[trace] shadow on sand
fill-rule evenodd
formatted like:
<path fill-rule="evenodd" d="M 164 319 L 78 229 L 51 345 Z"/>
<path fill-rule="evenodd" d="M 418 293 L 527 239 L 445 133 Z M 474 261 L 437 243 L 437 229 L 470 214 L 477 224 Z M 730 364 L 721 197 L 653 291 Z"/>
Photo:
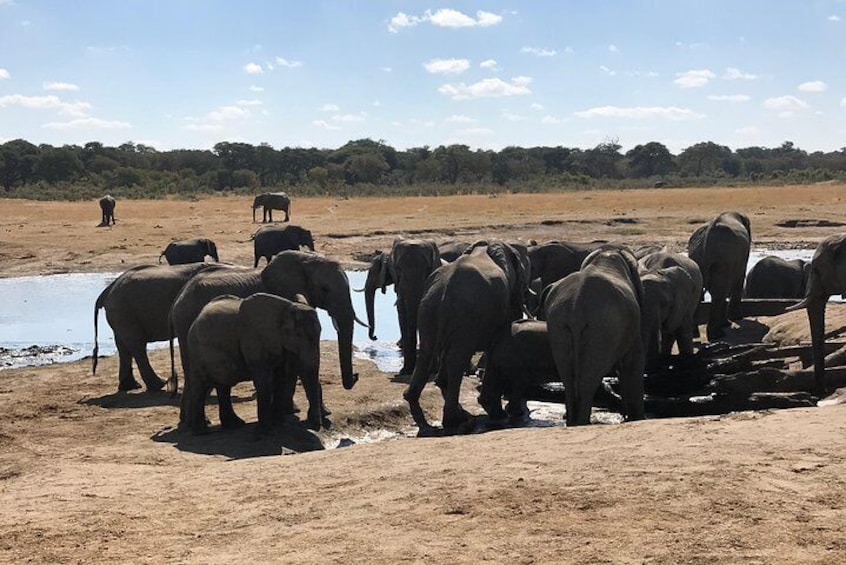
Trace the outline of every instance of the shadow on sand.
<path fill-rule="evenodd" d="M 181 395 L 172 396 L 164 391 L 150 392 L 139 390 L 137 391 L 119 391 L 99 397 L 80 400 L 78 403 L 90 406 L 97 406 L 110 409 L 114 408 L 135 409 L 162 406 L 170 406 L 179 407 Z M 232 395 L 233 405 L 254 400 L 254 394 L 248 397 Z M 218 405 L 216 395 L 210 395 L 205 403 L 210 406 Z"/>

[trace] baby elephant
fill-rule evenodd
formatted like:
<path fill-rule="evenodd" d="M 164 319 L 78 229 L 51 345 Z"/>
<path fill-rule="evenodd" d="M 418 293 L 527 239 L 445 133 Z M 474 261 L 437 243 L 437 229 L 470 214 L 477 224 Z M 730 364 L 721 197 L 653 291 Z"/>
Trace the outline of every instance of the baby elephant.
<path fill-rule="evenodd" d="M 513 418 L 521 418 L 527 415 L 525 394 L 528 387 L 559 380 L 551 348 L 549 342 L 546 322 L 531 320 L 520 320 L 512 323 L 509 328 L 499 333 L 494 339 L 489 350 L 485 354 L 484 366 L 485 370 L 478 401 L 491 418 L 503 418 L 507 415 Z M 504 394 L 509 401 L 504 412 L 502 408 L 501 399 Z"/>
<path fill-rule="evenodd" d="M 216 244 L 211 239 L 190 239 L 192 240 L 174 241 L 169 244 L 160 255 L 158 262 L 161 263 L 161 258 L 165 257 L 169 265 L 186 264 L 200 262 L 204 262 L 206 255 L 212 257 L 215 262 L 219 261 Z"/>
<path fill-rule="evenodd" d="M 101 221 L 100 226 L 108 226 L 110 223 L 115 225 L 115 219 L 114 212 L 116 205 L 115 199 L 111 195 L 107 195 L 100 198 L 99 203 L 101 210 Z"/>
<path fill-rule="evenodd" d="M 300 294 L 294 302 L 274 295 L 259 293 L 243 299 L 228 294 L 217 298 L 207 304 L 190 327 L 188 338 L 190 363 L 183 390 L 181 428 L 186 427 L 198 434 L 206 431 L 205 400 L 210 390 L 215 387 L 218 392 L 220 423 L 226 429 L 244 424 L 231 407 L 230 388 L 240 381 L 252 380 L 256 389 L 259 429 L 265 431 L 271 427 L 274 417 L 286 414 L 292 404 L 290 383 L 300 375 L 309 403 L 307 425 L 318 430 L 324 423 L 322 409 L 322 389 L 319 380 L 319 352 L 320 326 L 316 312 Z"/>
<path fill-rule="evenodd" d="M 809 277 L 811 264 L 801 259 L 786 260 L 776 256 L 766 256 L 756 263 L 747 275 L 744 296 L 748 298 L 761 299 L 771 299 L 804 298 Z"/>

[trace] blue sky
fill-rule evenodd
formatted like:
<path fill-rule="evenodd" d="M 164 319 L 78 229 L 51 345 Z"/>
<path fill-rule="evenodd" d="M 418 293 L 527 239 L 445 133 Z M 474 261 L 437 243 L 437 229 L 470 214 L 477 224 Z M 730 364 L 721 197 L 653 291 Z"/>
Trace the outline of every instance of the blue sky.
<path fill-rule="evenodd" d="M 706 139 L 736 148 L 754 145 L 775 146 L 789 139 L 805 150 L 837 150 L 846 143 L 846 0 L 660 0 L 443 2 L 339 0 L 332 1 L 112 0 L 0 0 L 0 141 L 18 138 L 57 145 L 95 140 L 114 145 L 130 140 L 160 148 L 209 148 L 221 140 L 288 146 L 336 147 L 356 138 L 382 139 L 398 148 L 456 143 L 496 149 L 509 145 L 559 145 L 587 148 L 612 137 L 625 147 L 660 140 L 675 152 Z"/>

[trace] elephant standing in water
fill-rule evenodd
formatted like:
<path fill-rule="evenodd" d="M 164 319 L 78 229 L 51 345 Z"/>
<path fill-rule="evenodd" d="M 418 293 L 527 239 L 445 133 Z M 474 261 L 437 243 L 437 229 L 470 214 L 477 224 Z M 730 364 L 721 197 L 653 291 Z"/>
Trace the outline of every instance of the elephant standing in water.
<path fill-rule="evenodd" d="M 419 401 L 422 391 L 434 370 L 438 372 L 437 383 L 444 397 L 443 429 L 455 431 L 471 417 L 460 405 L 459 400 L 462 378 L 474 352 L 487 350 L 493 338 L 502 327 L 523 316 L 524 300 L 528 287 L 528 259 L 523 249 L 502 242 L 494 241 L 487 244 L 475 244 L 473 249 L 453 262 L 434 271 L 427 281 L 418 312 L 418 326 L 420 337 L 420 351 L 410 384 L 404 394 L 414 419 L 421 431 L 430 428 Z"/>
<path fill-rule="evenodd" d="M 806 308 L 812 340 L 812 352 L 817 393 L 822 394 L 826 393 L 824 360 L 825 354 L 825 315 L 826 303 L 831 295 L 846 293 L 846 234 L 837 234 L 825 238 L 818 246 L 811 261 L 809 278 L 805 298 L 800 302 L 786 310 L 790 311 Z"/>
<path fill-rule="evenodd" d="M 169 335 L 168 316 L 172 304 L 185 283 L 198 273 L 225 269 L 222 265 L 195 263 L 182 266 L 141 265 L 127 270 L 108 285 L 96 299 L 94 309 L 95 346 L 92 353 L 92 370 L 96 373 L 98 358 L 98 310 L 104 307 L 107 321 L 113 330 L 119 357 L 119 391 L 141 388 L 132 373 L 132 362 L 134 358 L 148 391 L 160 390 L 165 383 L 156 374 L 150 364 L 146 351 L 146 343 L 167 340 Z"/>
<path fill-rule="evenodd" d="M 116 206 L 116 201 L 111 195 L 107 195 L 100 198 L 99 203 L 101 210 L 101 221 L 100 226 L 108 226 L 110 223 L 114 225 L 115 221 L 114 211 Z"/>
<path fill-rule="evenodd" d="M 295 225 L 285 226 L 265 226 L 258 229 L 250 238 L 254 243 L 254 269 L 258 266 L 259 259 L 263 257 L 269 262 L 273 256 L 282 251 L 289 250 L 300 250 L 303 246 L 314 252 L 314 242 L 311 231 Z"/>
<path fill-rule="evenodd" d="M 742 297 L 746 268 L 752 240 L 750 221 L 745 214 L 738 212 L 723 212 L 706 224 L 697 229 L 691 236 L 688 242 L 688 256 L 696 262 L 702 274 L 704 289 L 710 292 L 712 300 L 712 306 L 707 326 L 707 338 L 712 341 L 724 335 L 724 327 L 729 325 L 729 319 L 738 319 L 740 302 Z M 725 304 L 729 298 L 728 310 Z"/>
<path fill-rule="evenodd" d="M 206 256 L 210 256 L 215 262 L 219 261 L 216 244 L 210 239 L 201 238 L 181 241 L 174 241 L 168 244 L 159 257 L 158 261 L 161 263 L 161 258 L 165 257 L 168 264 L 173 265 L 186 264 L 198 262 L 204 262 Z"/>
<path fill-rule="evenodd" d="M 566 403 L 566 421 L 568 426 L 589 424 L 593 398 L 604 376 L 617 372 L 620 381 L 624 416 L 628 421 L 644 418 L 643 375 L 645 363 L 641 330 L 641 307 L 643 303 L 643 292 L 635 257 L 626 249 L 608 247 L 595 251 L 585 259 L 581 270 L 566 277 L 545 290 L 544 309 L 547 322 L 549 339 L 558 373 L 565 387 Z"/>
<path fill-rule="evenodd" d="M 262 292 L 243 299 L 229 295 L 216 297 L 204 307 L 191 326 L 187 338 L 190 345 L 191 371 L 185 375 L 180 424 L 197 433 L 206 431 L 205 400 L 212 387 L 226 391 L 224 397 L 230 398 L 231 387 L 238 382 L 251 379 L 255 385 L 260 429 L 267 430 L 288 399 L 275 397 L 285 393 L 286 382 L 301 378 L 309 403 L 307 422 L 310 428 L 319 429 L 324 422 L 322 412 L 322 390 L 319 378 L 320 353 L 319 346 L 321 330 L 316 311 L 299 294 L 295 302 Z M 220 425 L 225 428 L 237 427 L 245 423 L 235 413 L 230 402 L 219 402 Z"/>
<path fill-rule="evenodd" d="M 375 340 L 375 311 L 374 300 L 377 287 L 383 290 L 391 282 L 395 285 L 397 300 L 396 305 L 401 335 L 400 344 L 403 357 L 403 367 L 398 374 L 411 374 L 414 370 L 417 354 L 418 309 L 423 296 L 426 280 L 433 271 L 441 266 L 438 247 L 433 240 L 424 240 L 397 238 L 394 242 L 390 253 L 381 253 L 374 258 L 365 283 L 364 291 L 370 338 Z"/>
<path fill-rule="evenodd" d="M 256 196 L 252 205 L 253 215 L 253 222 L 255 222 L 255 210 L 261 206 L 263 209 L 263 223 L 272 222 L 272 213 L 273 209 L 285 211 L 285 217 L 284 222 L 288 222 L 290 218 L 290 198 L 286 192 L 266 192 Z"/>
<path fill-rule="evenodd" d="M 804 298 L 811 268 L 810 263 L 800 259 L 786 260 L 776 256 L 766 256 L 756 263 L 746 276 L 745 297 L 755 299 Z"/>

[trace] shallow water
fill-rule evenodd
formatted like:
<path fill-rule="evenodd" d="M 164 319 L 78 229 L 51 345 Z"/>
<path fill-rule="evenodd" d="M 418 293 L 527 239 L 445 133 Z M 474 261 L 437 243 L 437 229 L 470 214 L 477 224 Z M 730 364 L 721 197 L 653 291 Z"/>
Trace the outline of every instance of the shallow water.
<path fill-rule="evenodd" d="M 0 279 L 0 295 L 5 298 L 0 315 L 0 368 L 39 365 L 76 360 L 90 354 L 93 348 L 93 304 L 100 292 L 116 277 L 118 273 L 77 273 L 45 276 L 35 276 Z M 356 325 L 354 333 L 355 356 L 374 361 L 381 370 L 394 373 L 402 367 L 402 360 L 396 343 L 399 338 L 399 330 L 395 306 L 395 294 L 392 287 L 388 287 L 386 294 L 377 293 L 375 303 L 378 341 L 370 341 L 366 328 Z M 751 251 L 748 269 L 765 255 L 775 255 L 788 259 L 799 258 L 810 260 L 814 249 L 784 250 L 771 250 L 756 248 Z M 99 316 L 100 355 L 111 355 L 116 353 L 112 332 L 101 309 Z M 335 340 L 337 336 L 330 319 L 324 311 L 318 310 L 322 329 L 322 340 Z M 361 320 L 367 320 L 363 293 L 352 292 L 353 306 Z M 348 271 L 351 288 L 363 288 L 367 271 Z M 167 347 L 167 342 L 158 342 L 148 347 Z"/>

